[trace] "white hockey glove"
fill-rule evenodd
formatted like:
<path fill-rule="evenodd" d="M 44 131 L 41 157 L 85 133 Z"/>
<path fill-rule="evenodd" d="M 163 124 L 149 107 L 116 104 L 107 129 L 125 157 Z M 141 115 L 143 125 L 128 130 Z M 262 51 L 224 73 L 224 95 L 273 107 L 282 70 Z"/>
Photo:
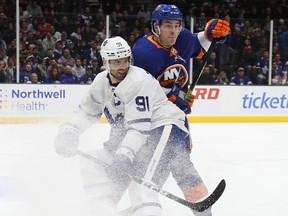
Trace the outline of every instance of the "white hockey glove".
<path fill-rule="evenodd" d="M 59 130 L 54 142 L 54 146 L 56 153 L 64 157 L 72 157 L 76 155 L 79 144 L 79 139 L 80 133 L 78 128 L 71 124 L 64 124 L 59 127 Z"/>
<path fill-rule="evenodd" d="M 125 190 L 128 186 L 131 180 L 129 176 L 132 175 L 132 176 L 135 175 L 135 170 L 131 158 L 125 154 L 116 154 L 111 165 L 110 165 L 106 168 L 106 172 L 108 177 L 113 183 L 122 189 L 124 189 Z"/>

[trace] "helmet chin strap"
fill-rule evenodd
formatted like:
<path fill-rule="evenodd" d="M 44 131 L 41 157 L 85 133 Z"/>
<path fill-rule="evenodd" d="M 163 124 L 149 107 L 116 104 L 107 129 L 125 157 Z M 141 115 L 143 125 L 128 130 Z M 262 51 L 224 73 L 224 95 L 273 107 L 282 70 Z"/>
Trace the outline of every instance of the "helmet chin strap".
<path fill-rule="evenodd" d="M 162 46 L 165 48 L 169 48 L 172 46 L 170 45 L 166 45 L 163 43 L 162 42 L 160 38 L 161 32 L 160 28 L 159 27 L 158 25 L 157 28 L 159 33 L 157 33 L 153 30 L 152 29 L 153 34 L 157 37 L 157 42 Z"/>
<path fill-rule="evenodd" d="M 162 42 L 160 38 L 161 34 L 161 31 L 159 25 L 156 26 L 156 27 L 159 33 L 156 33 L 153 28 L 152 30 L 151 30 L 153 34 L 157 37 L 157 42 L 165 48 L 169 48 L 168 49 L 172 47 L 172 45 L 166 45 Z"/>

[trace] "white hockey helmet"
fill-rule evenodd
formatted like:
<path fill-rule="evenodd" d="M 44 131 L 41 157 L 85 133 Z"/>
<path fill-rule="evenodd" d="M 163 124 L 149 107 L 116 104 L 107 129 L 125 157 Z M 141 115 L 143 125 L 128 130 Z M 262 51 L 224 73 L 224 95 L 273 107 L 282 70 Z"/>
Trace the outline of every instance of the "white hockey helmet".
<path fill-rule="evenodd" d="M 104 40 L 101 45 L 101 50 L 100 52 L 102 57 L 108 63 L 109 60 L 113 60 L 123 58 L 132 56 L 131 55 L 131 48 L 128 44 L 122 37 L 118 36 L 115 37 L 107 39 Z"/>

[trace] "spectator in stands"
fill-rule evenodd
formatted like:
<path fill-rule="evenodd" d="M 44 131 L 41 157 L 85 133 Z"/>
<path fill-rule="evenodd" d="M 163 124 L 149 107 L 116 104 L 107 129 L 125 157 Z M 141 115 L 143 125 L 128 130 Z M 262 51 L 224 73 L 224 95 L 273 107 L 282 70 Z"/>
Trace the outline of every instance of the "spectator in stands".
<path fill-rule="evenodd" d="M 59 13 L 66 13 L 66 14 L 71 12 L 73 1 L 59 0 L 58 2 L 57 0 L 57 5 L 59 9 Z M 77 5 L 76 3 L 75 7 Z"/>
<path fill-rule="evenodd" d="M 87 65 L 86 68 L 85 74 L 83 74 L 80 78 L 80 84 L 91 84 L 96 76 L 97 75 L 93 73 L 93 69 L 92 65 Z"/>
<path fill-rule="evenodd" d="M 76 49 L 76 48 L 72 40 L 68 39 L 66 42 L 66 47 L 64 48 L 69 49 L 71 57 L 75 59 L 80 56 L 77 52 Z"/>
<path fill-rule="evenodd" d="M 231 78 L 230 85 L 252 85 L 253 83 L 251 81 L 250 77 L 246 75 L 245 76 L 245 71 L 243 67 L 239 67 L 236 75 Z"/>
<path fill-rule="evenodd" d="M 216 69 L 215 73 L 217 73 L 217 72 L 219 68 L 219 58 L 218 60 L 217 55 L 215 51 L 212 51 L 208 60 L 207 61 L 207 66 L 212 67 Z"/>
<path fill-rule="evenodd" d="M 103 37 L 104 36 L 99 33 L 98 32 L 95 36 L 94 40 L 93 40 L 97 45 L 97 49 L 99 50 L 102 43 L 105 38 L 105 36 Z"/>
<path fill-rule="evenodd" d="M 4 33 L 1 31 L 3 31 L 8 28 L 9 19 L 8 18 L 5 14 L 4 11 L 0 11 L 0 33 Z"/>
<path fill-rule="evenodd" d="M 52 49 L 53 50 L 55 46 L 56 40 L 55 42 L 52 38 L 51 32 L 47 32 L 46 36 L 45 37 L 42 42 L 43 48 L 47 50 L 50 49 Z"/>
<path fill-rule="evenodd" d="M 13 39 L 9 45 L 7 47 L 7 51 L 6 51 L 8 56 L 11 57 L 16 57 L 16 39 Z M 21 53 L 21 48 L 19 48 L 20 50 L 20 55 Z M 21 47 L 21 42 L 20 45 Z"/>
<path fill-rule="evenodd" d="M 210 68 L 212 67 L 206 66 L 203 71 L 202 74 L 199 79 L 198 84 L 205 85 L 211 85 L 215 83 L 216 75 L 216 73 L 215 75 L 213 69 Z"/>
<path fill-rule="evenodd" d="M 20 22 L 20 33 L 22 33 L 23 39 L 26 40 L 26 35 L 28 31 L 28 27 L 27 18 L 22 18 Z"/>
<path fill-rule="evenodd" d="M 39 82 L 37 73 L 31 73 L 30 78 L 31 79 L 24 83 L 29 84 L 40 84 L 40 82 Z"/>
<path fill-rule="evenodd" d="M 196 18 L 196 26 L 195 24 L 196 30 L 195 28 L 196 32 L 198 32 L 206 30 L 205 29 L 206 24 L 207 22 L 207 18 L 204 12 L 202 12 L 201 14 L 200 12 L 200 16 L 197 20 Z"/>
<path fill-rule="evenodd" d="M 62 30 L 60 31 L 65 32 L 69 35 L 70 35 L 75 27 L 72 23 L 69 22 L 68 16 L 64 15 L 61 18 L 60 22 L 57 26 L 57 29 Z"/>
<path fill-rule="evenodd" d="M 46 56 L 43 58 L 46 63 L 46 66 L 49 67 L 50 66 L 50 62 L 53 58 L 55 60 L 53 52 L 53 49 L 52 48 L 48 48 L 47 53 L 46 51 Z"/>
<path fill-rule="evenodd" d="M 221 71 L 217 77 L 214 84 L 217 85 L 230 85 L 230 82 L 227 76 L 227 73 L 225 71 Z"/>
<path fill-rule="evenodd" d="M 243 55 L 241 56 L 239 64 L 244 67 L 245 71 L 246 71 L 247 75 L 251 76 L 252 70 L 252 69 L 256 67 L 257 57 L 253 50 L 252 45 L 249 44 L 244 47 Z"/>
<path fill-rule="evenodd" d="M 7 81 L 6 80 L 10 78 L 7 78 L 6 73 L 3 69 L 1 69 L 0 67 L 0 83 L 6 83 Z"/>
<path fill-rule="evenodd" d="M 36 44 L 35 44 L 38 48 L 38 50 L 40 58 L 42 58 L 42 59 L 46 56 L 47 52 L 47 50 L 43 47 L 42 43 L 43 45 L 43 40 L 40 38 L 39 37 L 36 41 Z"/>
<path fill-rule="evenodd" d="M 55 26 L 53 25 L 50 26 L 50 31 L 52 39 L 53 41 L 54 39 L 55 43 L 59 40 L 61 40 L 61 33 L 60 32 L 55 30 Z"/>
<path fill-rule="evenodd" d="M 8 62 L 8 58 L 9 58 L 7 55 L 7 53 L 6 48 L 0 48 L 0 60 L 3 60 L 6 64 Z"/>
<path fill-rule="evenodd" d="M 43 59 L 39 56 L 39 50 L 38 46 L 34 46 L 32 49 L 32 51 L 31 55 L 27 56 L 26 60 L 30 60 L 31 61 L 33 65 L 38 64 L 39 61 Z"/>
<path fill-rule="evenodd" d="M 7 61 L 7 65 L 5 73 L 6 71 L 8 79 L 9 80 L 5 80 L 7 81 L 5 82 L 12 83 L 16 81 L 16 70 L 15 63 L 12 57 L 9 57 Z"/>
<path fill-rule="evenodd" d="M 63 49 L 62 40 L 60 39 L 56 41 L 54 50 L 53 51 L 54 58 L 58 60 L 59 59 L 63 56 L 62 55 Z"/>
<path fill-rule="evenodd" d="M 38 5 L 36 0 L 32 0 L 28 5 L 26 9 L 29 14 L 36 18 L 38 17 L 42 17 L 43 15 L 42 8 Z"/>
<path fill-rule="evenodd" d="M 100 65 L 97 58 L 95 58 L 91 60 L 90 63 L 92 66 L 92 70 L 93 74 L 94 74 L 98 75 L 96 74 L 100 73 L 100 68 L 102 65 L 103 64 Z"/>
<path fill-rule="evenodd" d="M 74 51 L 75 49 L 75 51 L 80 57 L 85 58 L 85 54 L 90 47 L 85 40 L 81 40 L 79 43 L 79 45 L 75 47 Z"/>
<path fill-rule="evenodd" d="M 25 41 L 26 45 L 26 49 L 30 44 L 36 44 L 35 36 L 31 31 L 27 31 Z"/>
<path fill-rule="evenodd" d="M 137 13 L 137 18 L 140 19 L 138 18 L 143 17 L 145 21 L 146 22 L 150 20 L 150 17 L 151 13 L 147 8 L 146 4 L 142 3 L 141 2 L 140 7 Z"/>
<path fill-rule="evenodd" d="M 34 36 L 35 35 L 37 38 L 39 34 L 39 33 L 37 29 L 39 24 L 39 18 L 28 17 L 30 18 L 28 18 L 29 22 L 28 20 L 28 24 L 27 28 L 29 32 L 30 30 Z"/>
<path fill-rule="evenodd" d="M 11 22 L 9 22 L 8 25 L 7 29 L 3 29 L 3 34 L 2 38 L 5 42 L 6 44 L 10 44 L 16 37 L 15 24 Z"/>
<path fill-rule="evenodd" d="M 82 39 L 82 31 L 80 27 L 76 27 L 76 29 L 71 33 L 70 37 L 73 42 L 77 44 L 79 44 Z"/>
<path fill-rule="evenodd" d="M 101 56 L 99 50 L 99 46 L 98 48 L 97 43 L 96 41 L 92 41 L 91 46 L 91 48 L 87 49 L 84 54 L 84 58 L 88 59 L 86 60 L 88 61 L 93 60 L 91 59 L 97 58 L 99 62 L 101 58 Z"/>
<path fill-rule="evenodd" d="M 7 49 L 7 45 L 5 41 L 1 38 L 1 35 L 0 37 L 0 50 L 6 50 Z"/>
<path fill-rule="evenodd" d="M 58 59 L 58 63 L 64 65 L 68 63 L 69 65 L 73 67 L 75 64 L 75 59 L 73 58 L 72 57 L 69 49 L 67 48 L 66 47 L 63 51 L 63 55 Z"/>
<path fill-rule="evenodd" d="M 16 5 L 16 1 L 1 0 L 1 3 L 2 9 L 5 13 L 8 18 L 11 18 L 15 16 L 16 10 L 15 11 Z"/>
<path fill-rule="evenodd" d="M 79 80 L 77 76 L 73 74 L 71 70 L 72 70 L 72 67 L 70 65 L 66 65 L 65 67 L 64 65 L 64 72 L 61 76 L 61 80 L 63 84 L 75 84 L 79 83 Z"/>
<path fill-rule="evenodd" d="M 64 67 L 63 65 L 59 64 L 58 63 L 55 59 L 52 58 L 50 61 L 50 64 L 47 69 L 49 75 L 50 73 L 53 69 L 53 68 L 57 68 L 57 69 L 60 73 L 61 74 L 63 73 Z"/>
<path fill-rule="evenodd" d="M 75 62 L 75 64 L 72 68 L 72 73 L 78 77 L 78 79 L 85 74 L 85 69 L 82 65 L 82 61 L 81 58 L 77 58 Z"/>
<path fill-rule="evenodd" d="M 82 40 L 89 41 L 93 41 L 95 37 L 96 33 L 96 31 L 93 31 L 91 28 L 91 26 L 88 26 L 86 25 L 83 30 L 82 35 L 81 33 L 82 37 Z"/>
<path fill-rule="evenodd" d="M 47 70 L 46 61 L 45 61 L 42 59 L 41 58 L 38 62 L 38 64 L 36 64 L 35 71 L 38 77 L 38 81 L 42 83 L 45 82 L 47 75 Z"/>
<path fill-rule="evenodd" d="M 4 62 L 4 60 L 0 58 L 0 68 L 4 70 L 6 70 L 7 64 L 5 60 Z"/>
<path fill-rule="evenodd" d="M 32 69 L 32 63 L 30 62 L 26 62 L 26 66 L 25 64 L 24 69 L 23 71 L 20 71 L 20 83 L 25 83 L 29 81 L 30 81 L 31 77 Z"/>
<path fill-rule="evenodd" d="M 282 71 L 284 69 L 284 65 L 285 65 L 283 61 L 282 62 L 281 54 L 279 53 L 275 53 L 275 55 L 273 57 L 273 63 L 275 61 L 276 62 L 279 69 L 280 70 Z"/>
<path fill-rule="evenodd" d="M 282 18 L 280 18 L 278 22 L 278 25 L 274 26 L 276 27 L 276 32 L 281 35 L 282 33 L 288 30 L 287 26 L 284 19 Z"/>
<path fill-rule="evenodd" d="M 82 58 L 82 65 L 85 69 L 86 67 L 89 63 L 86 58 Z"/>
<path fill-rule="evenodd" d="M 256 72 L 257 74 L 257 84 L 262 85 L 264 85 L 268 83 L 268 79 L 269 63 L 269 51 L 267 50 L 266 49 L 263 53 L 263 54 L 256 64 L 256 65 L 258 69 Z"/>
<path fill-rule="evenodd" d="M 66 31 L 62 31 L 61 34 L 61 39 L 63 48 L 67 47 L 67 45 L 68 35 Z"/>
<path fill-rule="evenodd" d="M 50 22 L 49 24 L 44 16 L 43 18 L 42 16 L 41 21 L 38 25 L 37 27 L 37 31 L 39 32 L 41 36 L 45 36 L 50 30 L 51 26 Z"/>
<path fill-rule="evenodd" d="M 48 75 L 45 80 L 45 83 L 54 84 L 60 84 L 62 83 L 61 78 L 61 74 L 57 67 L 55 67 L 53 68 L 48 73 Z"/>
<path fill-rule="evenodd" d="M 272 65 L 272 84 L 275 85 L 281 85 L 286 84 L 287 78 L 287 72 L 285 71 L 283 71 L 283 67 L 281 67 L 281 65 L 277 60 L 273 60 Z"/>
<path fill-rule="evenodd" d="M 91 8 L 87 6 L 85 6 L 83 10 L 82 19 L 83 17 L 84 23 L 85 25 L 90 26 L 93 28 L 94 25 L 95 27 L 95 18 L 93 14 L 91 12 Z M 95 30 L 94 28 L 93 31 Z"/>
<path fill-rule="evenodd" d="M 51 23 L 55 21 L 53 20 L 57 20 L 57 16 L 59 11 L 59 9 L 58 9 L 55 1 L 50 1 L 49 4 L 46 5 L 43 9 L 43 13 L 47 20 L 47 22 Z"/>

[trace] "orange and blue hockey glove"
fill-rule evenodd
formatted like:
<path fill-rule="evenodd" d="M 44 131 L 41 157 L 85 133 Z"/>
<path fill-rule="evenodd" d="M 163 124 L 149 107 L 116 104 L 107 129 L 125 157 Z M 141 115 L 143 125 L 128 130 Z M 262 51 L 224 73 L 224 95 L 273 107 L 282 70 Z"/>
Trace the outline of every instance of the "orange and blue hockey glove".
<path fill-rule="evenodd" d="M 188 102 L 188 100 L 184 100 L 183 98 L 179 96 L 180 91 L 180 87 L 176 84 L 178 83 L 174 83 L 170 91 L 167 95 L 168 99 L 180 108 L 186 114 L 192 113 L 191 112 L 191 108 L 194 99 L 190 99 Z"/>
<path fill-rule="evenodd" d="M 205 38 L 212 42 L 215 39 L 220 39 L 219 42 L 220 43 L 225 43 L 225 42 L 230 31 L 230 25 L 228 21 L 219 19 L 210 19 L 206 25 L 205 30 Z M 221 39 L 222 38 L 224 39 Z"/>

